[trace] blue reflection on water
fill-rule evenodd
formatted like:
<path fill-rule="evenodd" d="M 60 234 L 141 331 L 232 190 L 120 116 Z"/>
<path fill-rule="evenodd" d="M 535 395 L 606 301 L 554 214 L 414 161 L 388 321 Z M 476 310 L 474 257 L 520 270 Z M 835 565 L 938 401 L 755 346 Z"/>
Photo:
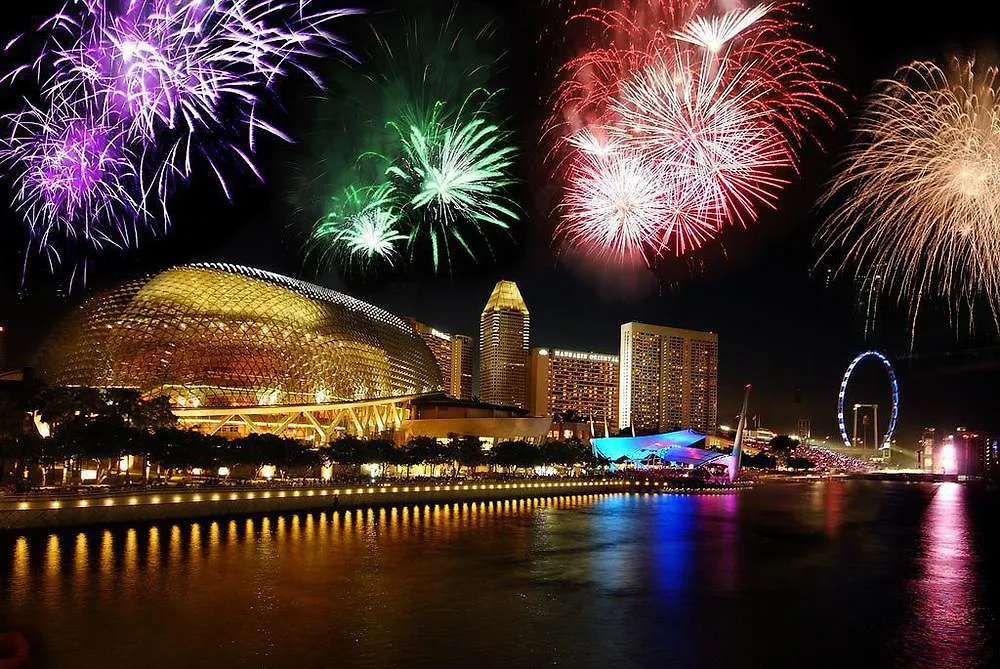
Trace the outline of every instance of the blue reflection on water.
<path fill-rule="evenodd" d="M 655 572 L 655 583 L 658 590 L 681 596 L 692 586 L 692 561 L 694 524 L 698 499 L 690 496 L 664 496 L 656 499 L 650 510 L 654 515 L 651 529 L 654 540 L 650 544 Z"/>

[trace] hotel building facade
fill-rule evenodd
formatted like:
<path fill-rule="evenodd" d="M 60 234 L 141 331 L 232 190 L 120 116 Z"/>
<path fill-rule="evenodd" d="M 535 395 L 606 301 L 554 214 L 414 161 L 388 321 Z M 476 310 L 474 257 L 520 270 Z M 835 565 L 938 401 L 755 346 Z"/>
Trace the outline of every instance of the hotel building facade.
<path fill-rule="evenodd" d="M 529 361 L 529 409 L 533 416 L 558 416 L 574 411 L 581 419 L 599 424 L 606 422 L 610 426 L 618 426 L 618 409 L 619 357 L 607 354 L 535 347 L 531 349 Z"/>
<path fill-rule="evenodd" d="M 445 392 L 452 397 L 467 400 L 472 398 L 473 369 L 473 341 L 471 337 L 444 332 L 411 318 L 407 319 L 432 352 L 441 374 L 442 386 Z"/>
<path fill-rule="evenodd" d="M 619 379 L 619 426 L 643 430 L 667 431 L 690 428 L 707 433 L 713 433 L 718 427 L 718 334 L 633 322 L 621 325 Z"/>
<path fill-rule="evenodd" d="M 527 408 L 527 376 L 528 346 L 530 331 L 530 315 L 516 284 L 511 281 L 500 281 L 496 285 L 481 315 L 480 334 L 480 360 L 479 395 L 482 402 L 499 405 Z"/>

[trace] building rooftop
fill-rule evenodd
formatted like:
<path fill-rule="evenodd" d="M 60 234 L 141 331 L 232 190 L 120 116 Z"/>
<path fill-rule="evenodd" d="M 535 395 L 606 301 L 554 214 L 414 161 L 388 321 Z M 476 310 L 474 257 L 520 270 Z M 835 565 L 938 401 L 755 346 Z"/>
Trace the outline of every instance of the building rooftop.
<path fill-rule="evenodd" d="M 510 412 L 511 414 L 525 416 L 528 414 L 528 409 L 509 405 L 504 405 L 473 400 L 454 398 L 441 393 L 439 394 L 429 394 L 413 400 L 413 405 L 424 406 L 460 407 L 469 408 L 494 410 Z"/>
<path fill-rule="evenodd" d="M 524 314 L 528 314 L 529 312 L 518 288 L 515 282 L 511 281 L 501 280 L 496 285 L 484 309 L 484 314 L 488 312 L 503 310 L 509 310 L 518 311 Z"/>

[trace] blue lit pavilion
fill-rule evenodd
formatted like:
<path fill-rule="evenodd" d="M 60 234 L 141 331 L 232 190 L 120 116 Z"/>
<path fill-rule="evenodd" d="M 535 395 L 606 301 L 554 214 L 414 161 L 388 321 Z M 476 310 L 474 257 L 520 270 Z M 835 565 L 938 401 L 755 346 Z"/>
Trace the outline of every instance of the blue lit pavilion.
<path fill-rule="evenodd" d="M 710 464 L 728 466 L 732 458 L 730 454 L 704 449 L 696 445 L 705 443 L 705 435 L 689 429 L 667 433 L 645 436 L 596 438 L 591 440 L 593 450 L 596 456 L 605 458 L 616 463 L 624 461 L 635 463 L 643 462 L 652 456 L 662 461 L 700 467 Z"/>

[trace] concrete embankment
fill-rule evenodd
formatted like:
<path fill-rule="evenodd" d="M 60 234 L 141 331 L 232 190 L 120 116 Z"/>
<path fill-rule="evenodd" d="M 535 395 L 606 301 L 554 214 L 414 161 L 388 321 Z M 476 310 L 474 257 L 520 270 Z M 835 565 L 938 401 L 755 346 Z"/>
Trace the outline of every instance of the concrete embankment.
<path fill-rule="evenodd" d="M 393 506 L 432 503 L 470 502 L 583 494 L 633 492 L 712 493 L 733 492 L 729 489 L 688 490 L 669 488 L 661 482 L 612 479 L 560 479 L 562 480 L 489 482 L 442 485 L 403 485 L 372 487 L 347 486 L 333 487 L 266 488 L 230 490 L 224 488 L 199 490 L 145 492 L 46 498 L 0 498 L 0 530 L 65 527 L 265 513 L 376 506 Z"/>

